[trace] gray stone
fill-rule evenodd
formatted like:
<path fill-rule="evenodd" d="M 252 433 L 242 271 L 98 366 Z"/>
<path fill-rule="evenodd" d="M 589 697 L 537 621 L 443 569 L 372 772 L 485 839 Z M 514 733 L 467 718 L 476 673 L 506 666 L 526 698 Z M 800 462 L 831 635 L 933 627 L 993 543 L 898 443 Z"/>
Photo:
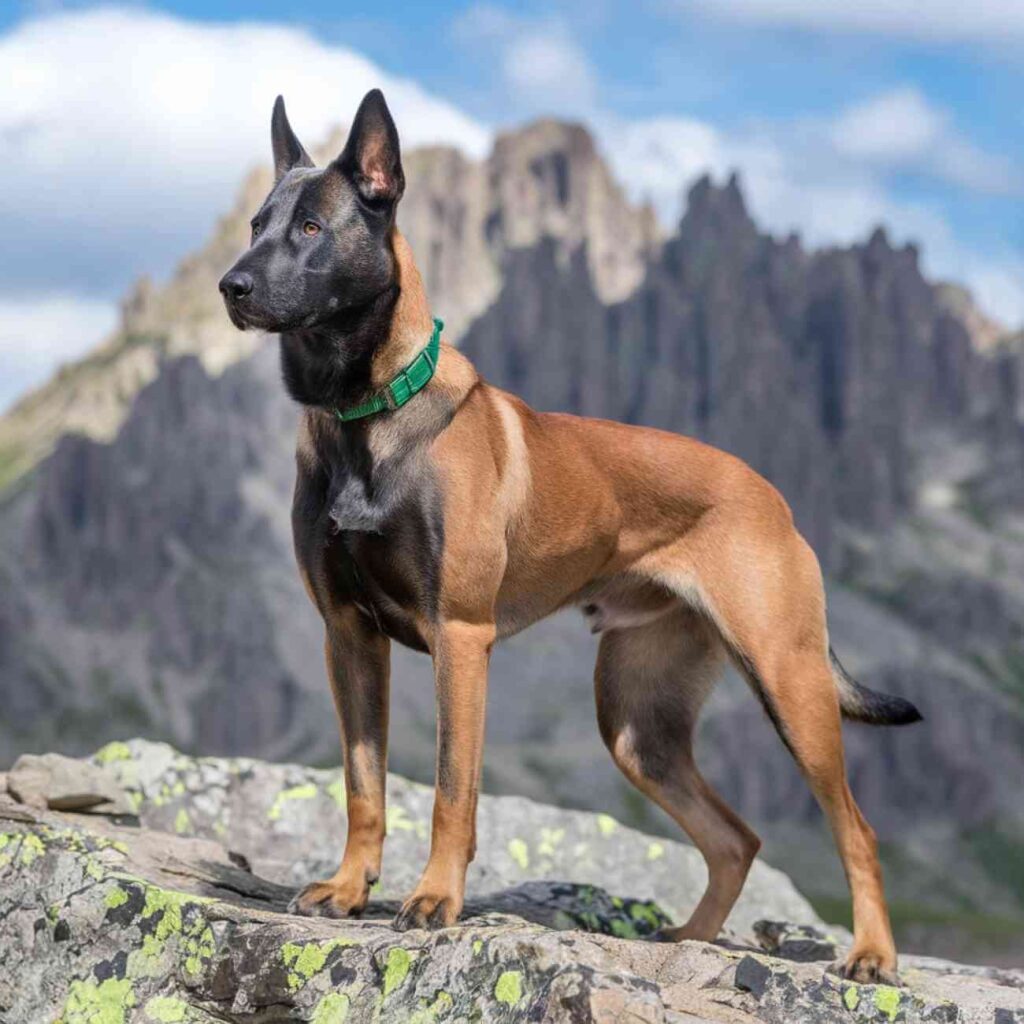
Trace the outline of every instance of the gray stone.
<path fill-rule="evenodd" d="M 306 788 L 320 775 L 276 791 L 264 784 L 294 777 L 294 768 L 247 761 L 184 758 L 164 746 L 134 742 L 101 750 L 99 757 L 123 778 L 144 824 L 135 828 L 113 818 L 31 809 L 0 794 L 0 1018 L 21 1024 L 200 1024 L 297 1020 L 315 1024 L 468 1021 L 607 1022 L 770 1022 L 774 1024 L 843 1021 L 957 1022 L 971 1024 L 1018 1020 L 1024 1012 L 1024 974 L 910 958 L 903 965 L 904 988 L 851 985 L 813 965 L 789 962 L 754 949 L 692 942 L 671 945 L 618 936 L 642 934 L 667 918 L 654 903 L 632 899 L 623 877 L 608 876 L 606 889 L 564 881 L 533 881 L 471 898 L 457 927 L 437 932 L 395 933 L 388 923 L 398 903 L 376 894 L 362 920 L 335 921 L 290 916 L 285 910 L 293 888 L 249 872 L 213 833 L 232 843 L 262 829 L 264 864 L 284 864 L 292 854 L 292 810 L 319 799 Z M 393 778 L 403 816 L 392 818 L 392 837 L 415 831 L 417 806 Z M 620 864 L 625 868 L 632 837 L 593 820 L 593 830 L 607 845 L 623 845 Z M 540 809 L 518 800 L 503 810 L 514 818 Z M 795 934 L 800 922 L 760 928 L 775 935 Z M 157 827 L 171 811 L 182 827 L 163 832 Z M 530 821 L 514 822 L 525 835 Z M 778 884 L 778 873 L 760 883 Z"/>
<path fill-rule="evenodd" d="M 19 802 L 35 807 L 115 815 L 132 813 L 132 806 L 114 776 L 101 766 L 53 753 L 41 755 L 21 755 L 6 777 L 7 790 Z"/>

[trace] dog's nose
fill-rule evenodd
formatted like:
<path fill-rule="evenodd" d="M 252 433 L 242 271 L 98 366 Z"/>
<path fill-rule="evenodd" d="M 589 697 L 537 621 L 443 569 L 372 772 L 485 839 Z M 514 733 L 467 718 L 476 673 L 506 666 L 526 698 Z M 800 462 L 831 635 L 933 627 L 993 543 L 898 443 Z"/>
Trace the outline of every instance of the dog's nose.
<path fill-rule="evenodd" d="M 227 298 L 239 299 L 247 295 L 252 291 L 254 283 L 252 276 L 244 271 L 233 270 L 226 273 L 219 283 L 219 290 Z"/>

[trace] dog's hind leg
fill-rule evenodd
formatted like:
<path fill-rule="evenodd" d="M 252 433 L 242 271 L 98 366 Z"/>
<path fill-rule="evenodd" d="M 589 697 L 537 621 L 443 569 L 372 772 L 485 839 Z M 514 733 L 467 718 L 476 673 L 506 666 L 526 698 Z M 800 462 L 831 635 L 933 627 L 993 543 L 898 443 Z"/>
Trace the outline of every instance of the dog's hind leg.
<path fill-rule="evenodd" d="M 761 843 L 756 835 L 722 800 L 700 774 L 693 759 L 692 734 L 701 705 L 720 674 L 724 654 L 720 638 L 701 615 L 682 608 L 645 625 L 611 630 L 602 637 L 595 675 L 598 720 L 601 734 L 617 765 L 636 787 L 666 811 L 688 834 L 705 859 L 709 876 L 707 889 L 687 923 L 664 932 L 665 939 L 715 939 L 741 891 L 749 869 Z"/>
<path fill-rule="evenodd" d="M 896 981 L 896 952 L 885 899 L 876 836 L 859 809 L 847 782 L 840 717 L 840 693 L 830 663 L 821 572 L 812 550 L 791 527 L 767 543 L 755 534 L 732 530 L 715 548 L 718 557 L 697 568 L 701 594 L 735 661 L 746 676 L 800 768 L 830 824 L 851 891 L 854 922 L 854 944 L 842 973 L 859 982 Z"/>
<path fill-rule="evenodd" d="M 815 652 L 795 650 L 781 656 L 775 650 L 750 652 L 736 659 L 773 718 L 778 732 L 791 751 L 830 824 L 851 891 L 854 923 L 854 946 L 843 969 L 844 975 L 856 981 L 896 983 L 896 952 L 885 899 L 876 836 L 860 810 L 849 788 L 845 769 L 838 695 L 824 649 Z"/>

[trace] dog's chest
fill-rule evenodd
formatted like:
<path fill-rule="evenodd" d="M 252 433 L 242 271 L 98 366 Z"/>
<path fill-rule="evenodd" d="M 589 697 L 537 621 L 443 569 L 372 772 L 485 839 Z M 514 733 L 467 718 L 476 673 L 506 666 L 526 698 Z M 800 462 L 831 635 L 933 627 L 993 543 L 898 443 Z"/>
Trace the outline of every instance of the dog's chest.
<path fill-rule="evenodd" d="M 385 635 L 413 649 L 428 650 L 425 629 L 437 616 L 444 534 L 442 512 L 429 480 L 418 480 L 418 486 L 397 486 L 397 481 L 376 481 L 377 487 L 355 478 L 337 479 L 328 496 L 321 543 L 323 573 L 328 579 L 332 600 L 352 603 Z"/>

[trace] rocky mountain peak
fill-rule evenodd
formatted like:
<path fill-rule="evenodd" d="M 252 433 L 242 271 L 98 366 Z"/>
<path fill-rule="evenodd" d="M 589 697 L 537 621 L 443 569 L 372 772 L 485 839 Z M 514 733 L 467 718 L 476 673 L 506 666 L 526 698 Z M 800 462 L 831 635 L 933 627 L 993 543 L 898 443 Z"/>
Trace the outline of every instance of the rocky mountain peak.
<path fill-rule="evenodd" d="M 748 211 L 741 187 L 738 173 L 733 172 L 723 186 L 716 186 L 709 173 L 702 176 L 688 189 L 686 208 L 680 224 L 679 235 L 698 244 L 705 239 L 714 239 L 726 244 L 751 240 L 758 235 L 758 230 Z"/>

